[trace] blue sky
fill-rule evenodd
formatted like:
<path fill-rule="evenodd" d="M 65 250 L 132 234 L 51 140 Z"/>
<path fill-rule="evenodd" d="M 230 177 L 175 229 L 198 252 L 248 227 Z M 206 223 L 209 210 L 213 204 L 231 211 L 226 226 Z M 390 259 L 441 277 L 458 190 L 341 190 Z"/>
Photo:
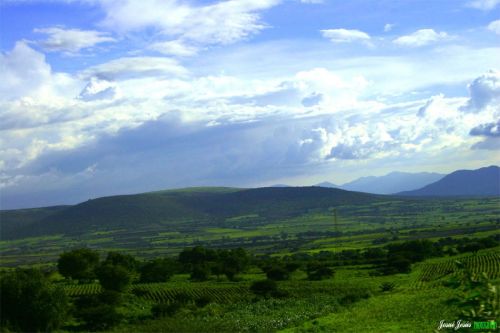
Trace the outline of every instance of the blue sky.
<path fill-rule="evenodd" d="M 0 3 L 0 65 L 3 75 L 0 84 L 0 208 L 29 207 L 77 202 L 100 196 L 190 186 L 222 185 L 248 187 L 284 183 L 303 186 L 327 180 L 339 184 L 367 175 L 382 175 L 392 171 L 418 172 L 423 171 L 449 172 L 459 169 L 498 164 L 500 144 L 500 0 L 423 1 L 369 0 L 236 0 L 224 1 L 124 0 L 6 1 Z"/>

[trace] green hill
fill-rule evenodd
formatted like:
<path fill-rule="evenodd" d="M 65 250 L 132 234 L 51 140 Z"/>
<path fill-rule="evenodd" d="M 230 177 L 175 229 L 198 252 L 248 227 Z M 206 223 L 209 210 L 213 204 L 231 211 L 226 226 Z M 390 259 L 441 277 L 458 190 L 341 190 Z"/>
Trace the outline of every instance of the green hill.
<path fill-rule="evenodd" d="M 345 204 L 365 204 L 380 200 L 385 197 L 330 188 L 314 187 L 266 188 L 249 189 L 218 188 L 193 188 L 161 191 L 132 195 L 111 196 L 87 201 L 74 206 L 55 208 L 48 208 L 43 212 L 34 211 L 30 220 L 13 227 L 14 221 L 10 222 L 8 232 L 2 232 L 2 239 L 9 239 L 56 234 L 81 234 L 97 228 L 119 228 L 132 229 L 139 226 L 176 225 L 190 221 L 204 221 L 215 227 L 218 222 L 234 216 L 256 215 L 266 219 L 275 219 L 299 215 L 312 210 L 321 210 L 325 211 L 334 206 Z M 22 215 L 17 211 L 2 211 L 2 219 L 6 216 L 11 221 Z"/>

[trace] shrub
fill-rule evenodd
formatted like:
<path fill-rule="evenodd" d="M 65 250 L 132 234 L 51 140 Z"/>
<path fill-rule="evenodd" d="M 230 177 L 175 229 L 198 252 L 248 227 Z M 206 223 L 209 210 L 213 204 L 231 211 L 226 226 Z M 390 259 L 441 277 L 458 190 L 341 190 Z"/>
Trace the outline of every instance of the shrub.
<path fill-rule="evenodd" d="M 308 279 L 311 280 L 320 280 L 333 277 L 334 275 L 334 271 L 323 263 L 315 262 L 313 262 L 307 265 L 307 271 Z"/>
<path fill-rule="evenodd" d="M 289 271 L 287 271 L 284 267 L 275 265 L 270 267 L 266 269 L 266 275 L 268 279 L 278 281 L 288 280 L 289 278 Z"/>
<path fill-rule="evenodd" d="M 44 275 L 38 270 L 29 269 L 27 270 L 19 270 L 5 274 L 0 277 L 0 289 L 1 293 L 0 310 L 0 322 L 2 327 L 20 331 L 28 332 L 49 331 L 57 329 L 64 323 L 68 316 L 68 299 L 63 289 L 52 285 Z"/>
<path fill-rule="evenodd" d="M 77 309 L 76 317 L 84 321 L 84 325 L 86 329 L 93 331 L 102 330 L 108 329 L 118 324 L 123 320 L 123 316 L 116 311 L 116 307 L 112 305 L 106 304 L 95 304 L 94 306 L 84 307 Z"/>
<path fill-rule="evenodd" d="M 254 282 L 251 286 L 250 289 L 255 295 L 260 296 L 267 297 L 275 295 L 278 291 L 277 283 L 275 281 L 267 279 L 268 280 L 263 280 Z"/>
<path fill-rule="evenodd" d="M 395 286 L 395 284 L 390 282 L 383 282 L 379 287 L 382 292 L 386 292 L 394 290 Z"/>

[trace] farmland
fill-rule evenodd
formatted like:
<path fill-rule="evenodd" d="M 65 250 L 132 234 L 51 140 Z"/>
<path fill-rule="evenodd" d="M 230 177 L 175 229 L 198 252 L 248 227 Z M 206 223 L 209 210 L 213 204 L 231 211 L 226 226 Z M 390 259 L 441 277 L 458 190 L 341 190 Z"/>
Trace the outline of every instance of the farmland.
<path fill-rule="evenodd" d="M 177 254 L 184 248 L 198 245 L 219 248 L 245 247 L 255 253 L 285 254 L 299 252 L 337 251 L 380 246 L 394 241 L 418 239 L 436 239 L 446 237 L 481 237 L 497 233 L 500 223 L 500 198 L 464 199 L 400 199 L 384 196 L 373 196 L 354 204 L 343 202 L 326 203 L 315 208 L 304 208 L 290 212 L 280 207 L 281 203 L 269 204 L 270 208 L 259 208 L 252 206 L 212 213 L 211 215 L 193 214 L 188 219 L 175 216 L 168 216 L 156 219 L 153 215 L 151 224 L 132 220 L 123 221 L 115 217 L 83 228 L 56 228 L 46 231 L 38 224 L 29 224 L 31 235 L 17 237 L 8 220 L 9 216 L 3 213 L 2 234 L 0 244 L 1 266 L 38 265 L 50 265 L 62 251 L 69 248 L 87 247 L 103 251 L 120 251 L 144 258 Z M 44 223 L 52 222 L 44 210 Z M 196 199 L 195 205 L 200 199 L 190 192 L 186 192 Z M 279 214 L 271 213 L 274 209 L 284 211 Z M 215 204 L 206 209 L 213 211 Z M 336 224 L 334 218 L 334 209 L 337 215 Z M 237 201 L 236 205 L 244 206 Z M 33 232 L 40 229 L 38 234 Z"/>
<path fill-rule="evenodd" d="M 463 279 L 470 273 L 476 280 L 485 272 L 488 280 L 477 280 L 498 286 L 500 275 L 499 218 L 500 198 L 442 198 L 438 199 L 404 198 L 319 190 L 308 188 L 303 203 L 295 190 L 277 190 L 239 194 L 235 189 L 220 189 L 151 193 L 157 202 L 149 202 L 143 197 L 125 199 L 126 205 L 146 205 L 152 212 L 147 219 L 138 215 L 136 220 L 113 214 L 125 206 L 122 197 L 91 201 L 72 207 L 6 212 L 1 225 L 7 231 L 0 242 L 2 274 L 23 274 L 13 268 L 40 268 L 53 290 L 59 290 L 67 296 L 68 319 L 58 324 L 63 331 L 212 332 L 267 332 L 283 330 L 287 332 L 433 332 L 440 320 L 458 320 L 464 308 L 458 299 L 487 290 L 469 290 Z M 91 268 L 76 274 L 62 264 L 64 256 L 78 260 L 76 255 L 90 256 Z M 197 206 L 185 216 L 181 214 L 191 205 Z M 221 198 L 232 204 L 230 208 L 220 202 Z M 490 313 L 479 318 L 492 319 Z"/>

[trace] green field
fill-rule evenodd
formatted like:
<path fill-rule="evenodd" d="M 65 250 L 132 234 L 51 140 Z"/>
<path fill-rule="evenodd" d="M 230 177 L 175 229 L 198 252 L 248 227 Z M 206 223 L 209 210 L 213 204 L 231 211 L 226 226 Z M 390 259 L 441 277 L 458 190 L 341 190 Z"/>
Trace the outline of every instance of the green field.
<path fill-rule="evenodd" d="M 261 197 L 246 194 L 241 199 L 238 190 L 221 188 L 208 193 L 204 188 L 178 192 L 164 191 L 152 195 L 154 204 L 139 196 L 139 209 L 145 204 L 154 211 L 146 217 L 137 215 L 138 220 L 115 213 L 134 202 L 130 197 L 92 201 L 74 207 L 3 213 L 1 226 L 7 230 L 0 243 L 0 265 L 2 274 L 9 274 L 19 267 L 40 267 L 55 287 L 60 286 L 69 299 L 72 316 L 60 327 L 59 331 L 161 332 L 435 332 L 442 320 L 449 322 L 465 318 L 461 301 L 479 291 L 467 289 L 463 272 L 488 275 L 490 285 L 498 289 L 500 280 L 500 198 L 413 199 L 355 194 L 347 201 L 336 196 L 341 192 L 327 192 L 332 197 L 325 201 L 312 189 L 306 205 L 294 194 L 276 199 L 267 192 Z M 139 259 L 128 287 L 114 295 L 94 276 L 89 280 L 63 278 L 57 271 L 57 261 L 61 253 L 79 248 L 92 249 L 103 266 L 107 252 L 113 251 Z M 201 263 L 182 263 L 181 256 L 196 247 L 214 250 L 220 261 L 234 249 L 244 248 L 249 257 L 246 266 L 232 277 L 223 273 L 230 260 L 221 266 L 213 258 Z M 159 282 L 143 282 L 139 268 L 162 258 L 177 262 L 172 274 Z M 285 267 L 291 263 L 296 265 L 284 279 L 276 278 L 276 290 L 269 294 L 261 295 L 253 289 L 254 285 L 269 278 L 272 267 Z M 421 252 L 409 253 L 404 244 L 426 245 L 429 252 L 420 258 Z M 332 272 L 325 277 L 313 278 L 315 264 Z M 101 316 L 108 313 L 119 318 L 111 324 L 98 325 L 111 319 Z M 475 316 L 480 319 L 497 321 L 489 314 Z M 232 203 L 232 207 L 218 203 L 219 196 Z M 96 207 L 110 223 L 95 215 Z M 89 318 L 84 310 L 98 308 Z M 201 269 L 202 279 L 195 278 L 196 268 Z M 111 297 L 111 303 L 100 303 L 102 297 Z M 197 205 L 185 217 L 189 205 Z M 88 212 L 87 220 L 80 217 L 81 212 Z M 401 259 L 402 266 L 390 266 Z M 74 214 L 78 219 L 65 220 Z M 161 209 L 166 200 L 166 213 Z M 498 292 L 494 297 L 498 308 Z"/>
<path fill-rule="evenodd" d="M 4 267 L 37 264 L 51 264 L 64 249 L 87 247 L 105 252 L 113 250 L 129 253 L 142 258 L 149 258 L 162 255 L 175 255 L 184 248 L 199 245 L 217 248 L 229 248 L 242 246 L 256 253 L 280 253 L 285 254 L 297 252 L 337 251 L 381 246 L 394 241 L 417 239 L 437 239 L 445 237 L 481 237 L 498 234 L 500 226 L 500 198 L 464 199 L 412 200 L 394 200 L 393 198 L 365 204 L 335 206 L 338 216 L 336 225 L 331 208 L 317 211 L 303 210 L 289 216 L 262 216 L 258 214 L 248 214 L 221 218 L 176 219 L 164 223 L 140 224 L 132 228 L 116 227 L 106 225 L 94 226 L 77 233 L 55 234 L 0 241 L 0 265 Z"/>

